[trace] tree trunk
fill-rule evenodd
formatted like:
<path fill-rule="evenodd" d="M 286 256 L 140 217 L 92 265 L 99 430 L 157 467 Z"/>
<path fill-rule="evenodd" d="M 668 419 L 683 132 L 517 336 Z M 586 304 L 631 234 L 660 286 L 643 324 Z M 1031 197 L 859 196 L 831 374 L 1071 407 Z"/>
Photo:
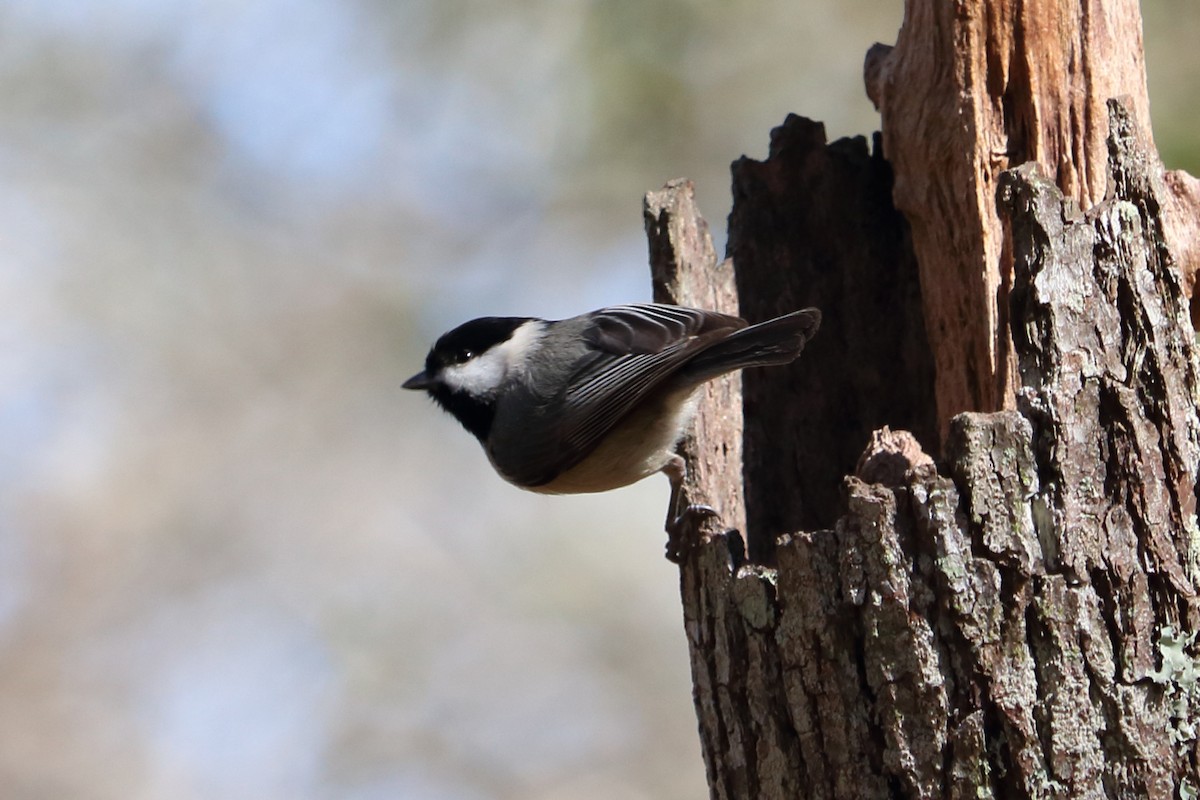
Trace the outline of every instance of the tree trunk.
<path fill-rule="evenodd" d="M 719 263 L 685 182 L 646 197 L 656 299 L 737 311 L 753 321 L 812 303 L 823 309 L 823 328 L 796 365 L 744 375 L 744 431 L 733 378 L 714 385 L 703 400 L 695 435 L 686 442 L 688 499 L 713 504 L 749 544 L 712 522 L 681 567 L 681 586 L 703 751 L 713 798 L 1032 797 L 1195 797 L 1200 785 L 1195 712 L 1200 705 L 1194 639 L 1199 624 L 1200 532 L 1196 520 L 1200 386 L 1188 297 L 1195 269 L 1200 210 L 1194 178 L 1163 171 L 1148 135 L 1139 19 L 1133 2 L 1025 3 L 934 4 L 911 1 L 896 49 L 874 49 L 866 67 L 869 91 L 883 111 L 884 132 L 870 153 L 863 139 L 826 144 L 821 126 L 793 116 L 773 133 L 769 159 L 734 163 L 728 261 Z"/>

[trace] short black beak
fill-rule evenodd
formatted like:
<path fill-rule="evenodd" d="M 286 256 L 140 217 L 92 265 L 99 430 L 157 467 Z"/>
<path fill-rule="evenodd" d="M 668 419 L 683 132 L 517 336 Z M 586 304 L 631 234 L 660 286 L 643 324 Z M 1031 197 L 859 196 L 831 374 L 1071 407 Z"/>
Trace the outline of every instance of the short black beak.
<path fill-rule="evenodd" d="M 426 390 L 436 385 L 437 381 L 429 376 L 426 372 L 422 371 L 408 379 L 402 384 L 402 388 L 412 390 Z"/>

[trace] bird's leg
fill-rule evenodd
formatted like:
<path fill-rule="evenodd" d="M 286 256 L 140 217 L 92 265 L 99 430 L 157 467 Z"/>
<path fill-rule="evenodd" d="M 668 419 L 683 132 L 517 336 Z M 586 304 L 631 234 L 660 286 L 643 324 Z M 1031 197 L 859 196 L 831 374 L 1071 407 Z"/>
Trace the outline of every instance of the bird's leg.
<path fill-rule="evenodd" d="M 682 486 L 686 473 L 686 463 L 680 455 L 674 454 L 662 471 L 668 477 L 671 487 L 671 494 L 668 507 L 665 528 L 668 538 L 666 549 L 666 558 L 675 563 L 681 563 L 685 554 L 696 546 L 699 536 L 699 528 L 704 519 L 718 517 L 718 512 L 710 506 L 702 504 L 690 504 L 682 508 L 683 498 Z"/>

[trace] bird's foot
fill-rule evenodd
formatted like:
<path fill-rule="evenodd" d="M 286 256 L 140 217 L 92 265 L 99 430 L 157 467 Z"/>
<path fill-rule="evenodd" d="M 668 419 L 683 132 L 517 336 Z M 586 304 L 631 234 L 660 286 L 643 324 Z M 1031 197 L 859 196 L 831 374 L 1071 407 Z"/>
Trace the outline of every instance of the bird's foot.
<path fill-rule="evenodd" d="M 691 504 L 666 524 L 668 539 L 666 546 L 666 558 L 676 564 L 682 563 L 686 555 L 698 546 L 700 537 L 700 529 L 705 519 L 720 518 L 719 513 L 710 506 L 702 504 Z"/>

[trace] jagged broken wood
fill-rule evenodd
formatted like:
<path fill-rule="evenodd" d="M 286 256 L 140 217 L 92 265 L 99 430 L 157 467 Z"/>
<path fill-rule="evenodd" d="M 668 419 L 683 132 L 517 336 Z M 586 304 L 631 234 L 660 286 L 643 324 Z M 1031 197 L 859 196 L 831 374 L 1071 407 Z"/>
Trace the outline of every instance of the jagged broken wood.
<path fill-rule="evenodd" d="M 734 564 L 727 538 L 714 527 L 681 568 L 681 587 L 703 751 L 713 798 L 1050 797 L 1177 797 L 1198 789 L 1196 710 L 1200 708 L 1191 640 L 1198 628 L 1196 486 L 1200 447 L 1194 343 L 1183 286 L 1164 230 L 1162 169 L 1122 106 L 1110 104 L 1109 197 L 1084 214 L 1032 166 L 1005 172 L 1000 197 L 1013 248 L 1012 336 L 1019 375 L 1017 410 L 957 415 L 947 428 L 940 472 L 903 436 L 882 437 L 842 488 L 842 513 L 829 529 L 754 531 L 755 509 L 749 508 L 750 538 L 780 535 L 774 567 Z M 710 255 L 693 258 L 699 221 L 686 186 L 674 185 L 652 198 L 652 253 L 659 299 L 731 304 L 729 267 Z M 691 500 L 723 503 L 722 513 L 735 520 L 740 460 L 704 432 L 738 435 L 730 406 L 704 405 L 696 440 L 686 445 L 697 472 L 688 487 Z M 744 312 L 748 287 L 739 281 Z"/>

